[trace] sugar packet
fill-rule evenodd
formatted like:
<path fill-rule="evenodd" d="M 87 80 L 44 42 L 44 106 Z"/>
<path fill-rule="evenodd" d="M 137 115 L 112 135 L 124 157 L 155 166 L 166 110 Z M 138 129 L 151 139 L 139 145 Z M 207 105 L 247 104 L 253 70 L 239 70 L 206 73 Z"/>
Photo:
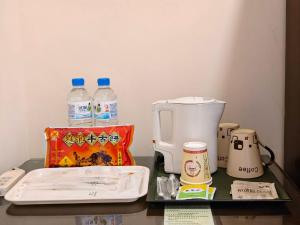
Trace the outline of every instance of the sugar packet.
<path fill-rule="evenodd" d="M 231 191 L 233 200 L 234 199 L 274 199 L 278 198 L 278 195 L 274 183 L 260 182 L 254 182 L 235 180 L 231 186 Z"/>

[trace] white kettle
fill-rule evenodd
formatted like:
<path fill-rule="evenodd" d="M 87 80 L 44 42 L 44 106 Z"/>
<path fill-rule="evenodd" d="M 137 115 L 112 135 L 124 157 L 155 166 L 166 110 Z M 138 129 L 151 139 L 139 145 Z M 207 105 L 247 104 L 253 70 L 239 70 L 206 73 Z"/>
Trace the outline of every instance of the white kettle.
<path fill-rule="evenodd" d="M 155 151 L 161 152 L 164 156 L 164 161 L 165 163 L 164 168 L 166 172 L 179 174 L 181 170 L 181 166 L 183 150 L 183 143 L 191 141 L 201 141 L 207 143 L 210 170 L 212 174 L 217 171 L 217 129 L 226 103 L 212 98 L 200 97 L 184 97 L 171 100 L 162 100 L 153 103 L 153 147 Z M 163 141 L 161 137 L 161 123 L 160 112 L 163 111 L 171 111 L 172 119 L 172 139 L 171 143 Z"/>

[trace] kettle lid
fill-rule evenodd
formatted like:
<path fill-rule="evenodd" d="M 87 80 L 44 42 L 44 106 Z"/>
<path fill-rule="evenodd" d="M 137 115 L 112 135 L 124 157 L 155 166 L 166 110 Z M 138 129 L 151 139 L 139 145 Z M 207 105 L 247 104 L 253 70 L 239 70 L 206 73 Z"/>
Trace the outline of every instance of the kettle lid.
<path fill-rule="evenodd" d="M 213 98 L 207 97 L 180 97 L 182 98 L 178 98 L 166 101 L 169 103 L 186 104 L 197 104 L 214 103 L 225 103 L 225 102 L 217 100 Z"/>

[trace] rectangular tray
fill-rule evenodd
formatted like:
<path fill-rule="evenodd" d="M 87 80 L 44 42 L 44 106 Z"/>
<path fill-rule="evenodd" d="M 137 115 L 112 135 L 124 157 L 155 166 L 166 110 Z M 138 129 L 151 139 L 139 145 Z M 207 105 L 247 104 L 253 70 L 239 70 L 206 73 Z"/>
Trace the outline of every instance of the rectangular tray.
<path fill-rule="evenodd" d="M 146 167 L 140 166 L 92 166 L 90 167 L 56 168 L 46 168 L 33 170 L 27 174 L 5 195 L 5 199 L 17 205 L 50 204 L 63 204 L 86 203 L 108 203 L 131 202 L 135 201 L 139 198 L 147 194 L 150 170 Z"/>
<path fill-rule="evenodd" d="M 226 174 L 226 169 L 222 168 L 218 168 L 217 172 L 212 175 L 213 180 L 212 187 L 216 187 L 217 189 L 213 200 L 191 199 L 193 200 L 179 200 L 173 199 L 169 200 L 165 200 L 157 195 L 157 177 L 163 176 L 167 177 L 170 175 L 164 172 L 164 161 L 163 156 L 160 152 L 155 152 L 153 169 L 150 180 L 148 193 L 146 201 L 150 203 L 175 203 L 179 202 L 181 203 L 212 202 L 282 202 L 291 201 L 291 199 L 270 169 L 266 166 L 265 168 L 263 176 L 257 178 L 249 179 L 242 179 L 231 177 Z M 230 194 L 231 183 L 232 184 L 234 180 L 243 180 L 257 182 L 269 182 L 274 183 L 279 197 L 278 199 L 264 199 L 238 200 L 233 200 Z M 181 176 L 177 175 L 178 179 Z"/>

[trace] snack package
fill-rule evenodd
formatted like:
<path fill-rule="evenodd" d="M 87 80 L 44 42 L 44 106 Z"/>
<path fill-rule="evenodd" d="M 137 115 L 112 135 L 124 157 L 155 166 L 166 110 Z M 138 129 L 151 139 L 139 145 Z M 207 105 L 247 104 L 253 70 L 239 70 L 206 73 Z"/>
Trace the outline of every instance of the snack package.
<path fill-rule="evenodd" d="M 88 127 L 84 128 L 80 127 L 56 128 L 45 128 L 45 136 L 47 144 L 47 149 L 45 161 L 45 167 L 71 167 L 103 165 L 104 166 L 125 166 L 134 165 L 135 162 L 129 150 L 131 144 L 133 139 L 134 127 L 133 125 L 122 125 L 118 126 L 96 127 Z"/>

